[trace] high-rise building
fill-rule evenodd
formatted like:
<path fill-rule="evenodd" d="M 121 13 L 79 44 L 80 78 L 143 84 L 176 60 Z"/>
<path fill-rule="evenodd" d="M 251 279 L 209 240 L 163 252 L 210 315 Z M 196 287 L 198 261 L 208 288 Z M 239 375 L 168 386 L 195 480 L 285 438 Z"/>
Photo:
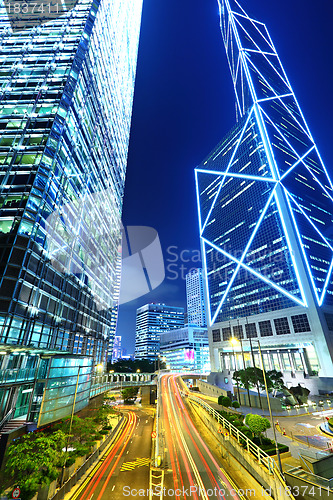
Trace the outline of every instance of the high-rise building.
<path fill-rule="evenodd" d="M 332 237 L 333 209 L 333 191 L 332 184 L 269 34 L 264 24 L 248 16 L 238 1 L 232 0 L 219 0 L 222 34 L 236 95 L 237 123 L 200 166 L 196 170 L 196 179 L 201 240 L 205 266 L 212 370 L 228 372 L 242 366 L 242 356 L 234 355 L 229 341 L 231 336 L 244 338 L 244 347 L 248 349 L 247 339 L 260 340 L 263 348 L 265 368 L 284 371 L 286 385 L 302 384 L 322 392 L 332 385 L 333 363 L 333 241 Z M 259 365 L 258 353 L 254 356 Z"/>
<path fill-rule="evenodd" d="M 165 362 L 168 369 L 179 371 L 194 371 L 202 373 L 206 373 L 210 372 L 209 349 L 207 329 L 194 326 L 186 326 L 186 327 L 165 332 L 160 333 L 160 352 L 161 356 Z"/>
<path fill-rule="evenodd" d="M 160 333 L 162 332 L 184 327 L 184 308 L 180 307 L 171 306 L 163 304 L 147 304 L 137 309 L 136 316 L 136 329 L 135 352 L 135 359 L 144 359 L 155 360 L 160 352 Z"/>
<path fill-rule="evenodd" d="M 205 303 L 204 285 L 203 270 L 200 268 L 196 269 L 192 269 L 186 276 L 186 287 L 187 309 L 187 321 L 189 325 L 196 325 L 202 327 L 208 326 L 207 325 Z"/>
<path fill-rule="evenodd" d="M 117 360 L 122 358 L 122 349 L 121 345 L 122 337 L 117 335 L 115 335 L 114 340 L 112 353 L 111 360 L 113 362 L 117 361 Z"/>
<path fill-rule="evenodd" d="M 118 301 L 121 234 L 121 216 L 142 5 L 142 0 L 78 0 L 74 7 L 48 19 L 26 20 L 11 28 L 5 8 L 1 6 L 0 73 L 1 90 L 0 127 L 1 186 L 0 199 L 0 252 L 1 258 L 0 303 L 0 365 L 1 369 L 0 420 L 16 405 L 15 416 L 30 414 L 28 418 L 44 423 L 70 413 L 78 371 L 81 366 L 76 409 L 87 403 L 93 365 L 105 362 L 109 342 L 113 343 Z"/>

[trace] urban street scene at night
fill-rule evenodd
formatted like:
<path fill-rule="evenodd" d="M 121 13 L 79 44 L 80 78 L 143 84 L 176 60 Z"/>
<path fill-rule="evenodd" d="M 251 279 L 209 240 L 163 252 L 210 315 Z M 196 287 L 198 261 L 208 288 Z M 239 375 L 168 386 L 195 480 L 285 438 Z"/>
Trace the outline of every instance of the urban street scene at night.
<path fill-rule="evenodd" d="M 333 106 L 331 79 L 333 2 L 269 0 L 2 0 L 0 14 L 0 500 L 116 500 L 138 498 L 184 500 L 310 500 L 333 499 Z"/>

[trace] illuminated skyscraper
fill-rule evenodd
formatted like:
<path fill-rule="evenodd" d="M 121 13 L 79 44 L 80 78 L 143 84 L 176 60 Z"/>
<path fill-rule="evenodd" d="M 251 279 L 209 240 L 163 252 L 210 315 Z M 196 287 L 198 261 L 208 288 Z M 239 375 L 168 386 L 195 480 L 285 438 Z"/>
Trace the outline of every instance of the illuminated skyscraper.
<path fill-rule="evenodd" d="M 180 307 L 171 306 L 163 304 L 147 304 L 137 309 L 136 316 L 136 329 L 135 352 L 135 359 L 143 359 L 156 360 L 157 357 L 160 351 L 160 333 L 166 331 L 184 327 L 184 309 Z"/>
<path fill-rule="evenodd" d="M 205 303 L 204 288 L 204 283 L 203 272 L 201 268 L 193 269 L 186 275 L 186 289 L 187 305 L 188 325 L 194 325 L 203 327 L 207 326 Z"/>
<path fill-rule="evenodd" d="M 259 338 L 264 348 L 265 368 L 283 370 L 287 384 L 303 383 L 324 390 L 333 372 L 333 284 L 332 279 L 333 255 L 332 225 L 333 221 L 333 193 L 332 184 L 269 34 L 264 24 L 250 17 L 236 0 L 218 0 L 221 17 L 221 29 L 236 95 L 237 124 L 196 170 L 196 179 L 201 239 L 205 265 L 212 368 L 216 372 L 242 367 L 242 356 L 233 356 L 229 340 L 231 336 L 245 338 Z"/>
<path fill-rule="evenodd" d="M 53 396 L 65 398 L 43 406 L 43 423 L 56 418 L 54 408 L 72 404 L 78 367 L 82 367 L 76 408 L 86 405 L 93 365 L 106 361 L 108 343 L 113 341 L 118 303 L 121 235 L 121 216 L 142 5 L 142 0 L 78 0 L 71 10 L 63 11 L 58 17 L 38 19 L 29 10 L 35 4 L 29 4 L 23 23 L 9 24 L 5 8 L 1 6 L 0 65 L 1 99 L 0 110 L 0 159 L 1 163 L 0 224 L 1 277 L 0 284 L 0 365 L 3 370 L 29 368 L 21 386 L 13 391 L 5 388 L 0 392 L 0 419 L 17 400 L 22 408 L 14 414 L 25 414 L 33 408 L 36 419 L 44 388 L 53 385 L 45 382 L 46 375 L 59 381 L 60 385 L 66 380 L 66 388 Z M 45 381 L 33 386 L 36 377 Z M 0 383 L 13 381 L 4 376 Z M 63 413 L 70 414 L 68 406 Z M 30 398 L 34 386 L 34 397 Z"/>

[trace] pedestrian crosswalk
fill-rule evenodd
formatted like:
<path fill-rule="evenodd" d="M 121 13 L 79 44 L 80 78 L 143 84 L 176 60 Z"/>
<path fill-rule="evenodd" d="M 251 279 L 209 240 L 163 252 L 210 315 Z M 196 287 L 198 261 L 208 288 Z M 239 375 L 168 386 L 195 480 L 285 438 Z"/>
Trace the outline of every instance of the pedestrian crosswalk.
<path fill-rule="evenodd" d="M 138 467 L 145 466 L 149 466 L 150 464 L 150 458 L 138 458 L 134 461 L 124 462 L 121 467 L 120 471 L 126 471 L 131 470 Z"/>

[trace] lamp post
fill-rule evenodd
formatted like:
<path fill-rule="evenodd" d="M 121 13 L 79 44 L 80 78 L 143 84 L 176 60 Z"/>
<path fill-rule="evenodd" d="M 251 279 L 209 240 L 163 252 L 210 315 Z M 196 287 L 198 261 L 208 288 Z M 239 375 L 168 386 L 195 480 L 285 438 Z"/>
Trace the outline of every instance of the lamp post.
<path fill-rule="evenodd" d="M 240 334 L 238 338 L 231 338 L 230 341 L 232 345 L 237 345 L 239 342 L 240 344 L 244 370 L 245 370 L 245 358 L 244 353 L 242 340 Z M 246 388 L 248 397 L 249 405 L 251 407 L 252 407 L 250 398 L 250 394 L 248 385 L 248 383 Z"/>
<path fill-rule="evenodd" d="M 271 425 L 272 425 L 275 443 L 276 452 L 278 460 L 278 463 L 281 474 L 283 474 L 281 459 L 278 446 L 274 421 L 271 409 L 268 390 L 265 370 L 262 352 L 260 343 L 259 339 L 255 339 L 258 343 L 258 347 L 260 359 L 262 367 L 264 381 L 268 407 L 271 421 Z"/>
<path fill-rule="evenodd" d="M 259 402 L 261 410 L 263 410 L 262 402 L 260 392 L 259 383 L 257 375 L 255 361 L 253 347 L 251 337 L 249 337 L 250 346 L 252 361 L 253 366 L 255 375 L 257 389 L 259 400 Z"/>
<path fill-rule="evenodd" d="M 269 413 L 274 436 L 276 453 L 278 461 L 278 463 L 281 474 L 283 474 L 282 467 L 281 459 L 278 447 L 276 435 L 276 431 L 275 426 L 270 404 L 268 388 L 267 383 L 266 375 L 261 347 L 259 339 L 254 339 L 254 341 L 258 342 L 259 357 L 260 357 L 261 364 L 263 375 L 266 395 Z M 232 339 L 234 344 L 238 343 L 238 339 Z"/>
<path fill-rule="evenodd" d="M 238 396 L 238 401 L 240 405 L 241 403 L 239 387 L 238 378 L 236 378 L 236 384 Z M 235 370 L 236 372 L 237 370 L 237 368 L 236 357 L 233 343 L 231 342 L 233 355 L 234 356 Z M 229 340 L 231 341 L 231 339 Z"/>

